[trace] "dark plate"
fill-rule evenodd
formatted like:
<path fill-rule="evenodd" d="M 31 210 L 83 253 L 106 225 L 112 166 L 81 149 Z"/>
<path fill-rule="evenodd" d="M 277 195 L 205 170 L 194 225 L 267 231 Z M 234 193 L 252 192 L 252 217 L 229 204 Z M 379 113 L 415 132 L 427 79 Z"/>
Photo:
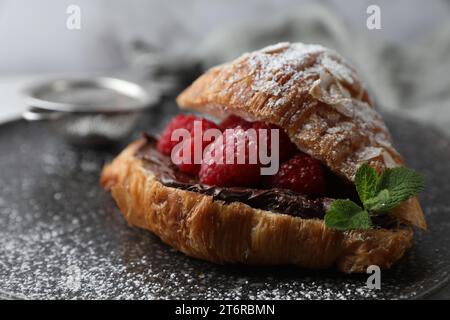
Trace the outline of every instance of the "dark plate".
<path fill-rule="evenodd" d="M 310 271 L 287 267 L 269 267 L 221 266 L 187 257 L 163 244 L 151 233 L 128 226 L 116 208 L 110 196 L 98 187 L 99 169 L 119 150 L 83 151 L 67 145 L 49 132 L 43 124 L 15 121 L 0 126 L 0 296 L 18 298 L 95 298 L 146 299 L 189 298 L 310 299 L 411 298 L 424 297 L 443 285 L 449 276 L 450 256 L 450 140 L 434 129 L 392 116 L 385 116 L 398 148 L 405 156 L 410 166 L 423 172 L 427 178 L 427 188 L 421 198 L 429 225 L 429 232 L 416 234 L 416 244 L 405 257 L 390 270 L 383 271 L 381 277 L 381 290 L 371 290 L 365 287 L 367 275 L 343 275 L 333 271 Z M 174 112 L 174 107 L 169 105 L 143 119 L 140 128 L 151 128 L 156 131 L 163 125 L 163 119 Z"/>

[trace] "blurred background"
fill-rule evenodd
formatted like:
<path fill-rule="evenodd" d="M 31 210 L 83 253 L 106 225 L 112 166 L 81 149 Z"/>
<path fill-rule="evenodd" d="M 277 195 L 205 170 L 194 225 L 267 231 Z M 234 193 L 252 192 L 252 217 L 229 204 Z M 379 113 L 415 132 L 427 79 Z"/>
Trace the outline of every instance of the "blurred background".
<path fill-rule="evenodd" d="M 381 109 L 402 114 L 439 127 L 450 134 L 450 0 L 399 0 L 395 1 L 337 0 L 308 1 L 304 0 L 226 0 L 221 1 L 193 0 L 126 0 L 44 0 L 36 1 L 14 0 L 0 0 L 0 122 L 18 117 L 25 107 L 19 95 L 21 88 L 36 80 L 51 75 L 112 75 L 135 79 L 151 87 L 155 95 L 162 96 L 168 92 L 175 92 L 188 83 L 206 68 L 233 58 L 244 52 L 282 41 L 298 41 L 321 44 L 334 48 L 354 64 L 364 78 Z M 366 11 L 371 4 L 380 7 L 381 29 L 369 29 L 366 22 L 371 14 Z M 79 28 L 71 28 L 68 24 L 74 4 L 79 10 Z"/>

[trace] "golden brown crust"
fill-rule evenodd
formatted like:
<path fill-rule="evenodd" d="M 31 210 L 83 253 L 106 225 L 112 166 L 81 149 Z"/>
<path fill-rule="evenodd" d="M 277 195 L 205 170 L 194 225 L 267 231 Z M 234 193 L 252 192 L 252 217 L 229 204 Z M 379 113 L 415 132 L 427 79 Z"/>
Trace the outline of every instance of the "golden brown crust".
<path fill-rule="evenodd" d="M 375 264 L 383 268 L 387 268 L 402 256 L 406 249 L 411 246 L 413 233 L 411 228 L 393 230 L 379 229 L 362 232 L 354 231 L 344 233 L 327 228 L 321 220 L 300 218 L 252 208 L 242 203 L 226 203 L 213 200 L 211 196 L 163 186 L 134 154 L 145 141 L 136 141 L 127 148 L 109 165 L 105 166 L 101 178 L 102 185 L 111 192 L 126 220 L 131 224 L 152 231 L 166 243 L 190 256 L 218 263 L 240 263 L 258 265 L 291 264 L 301 267 L 312 268 L 325 268 L 335 265 L 343 272 L 365 272 L 368 265 Z"/>
<path fill-rule="evenodd" d="M 403 165 L 402 158 L 392 145 L 390 135 L 381 117 L 374 109 L 367 92 L 354 70 L 334 51 L 315 45 L 282 43 L 246 54 L 231 62 L 211 69 L 201 76 L 176 99 L 181 108 L 189 108 L 221 117 L 231 113 L 246 118 L 273 123 L 284 129 L 299 149 L 322 161 L 326 166 L 336 173 L 352 181 L 357 168 L 363 163 L 368 163 L 380 172 L 386 168 Z M 410 223 L 426 229 L 425 218 L 416 198 L 414 206 L 409 206 L 408 215 L 399 217 Z M 406 210 L 398 210 L 401 215 Z"/>

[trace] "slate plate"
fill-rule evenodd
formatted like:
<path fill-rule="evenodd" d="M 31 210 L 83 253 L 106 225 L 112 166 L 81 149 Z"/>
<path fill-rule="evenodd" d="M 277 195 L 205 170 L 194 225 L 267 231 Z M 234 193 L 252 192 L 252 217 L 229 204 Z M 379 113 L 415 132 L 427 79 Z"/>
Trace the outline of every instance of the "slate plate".
<path fill-rule="evenodd" d="M 401 261 L 390 270 L 382 272 L 382 290 L 371 290 L 365 287 L 367 275 L 342 275 L 332 270 L 318 272 L 286 267 L 261 268 L 238 266 L 220 266 L 187 257 L 171 249 L 150 233 L 127 225 L 116 208 L 111 198 L 98 187 L 99 172 L 104 162 L 110 159 L 118 150 L 81 150 L 67 145 L 40 123 L 11 122 L 0 126 L 0 296 L 12 298 L 64 299 L 81 298 L 155 299 L 180 298 L 271 299 L 318 299 L 413 298 L 424 297 L 443 285 L 450 275 L 450 140 L 434 129 L 390 115 L 387 120 L 399 149 L 405 156 L 410 166 L 423 172 L 427 176 L 428 186 L 421 198 L 430 228 L 429 233 L 416 235 L 416 245 Z M 159 130 L 167 116 L 175 112 L 173 105 L 167 105 L 142 119 L 141 128 Z"/>

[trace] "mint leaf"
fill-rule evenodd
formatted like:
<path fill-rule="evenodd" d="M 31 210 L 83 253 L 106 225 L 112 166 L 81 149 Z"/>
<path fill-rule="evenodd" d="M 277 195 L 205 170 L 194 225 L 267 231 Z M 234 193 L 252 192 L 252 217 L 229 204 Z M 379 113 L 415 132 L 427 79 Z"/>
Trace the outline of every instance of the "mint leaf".
<path fill-rule="evenodd" d="M 327 212 L 324 219 L 326 226 L 330 228 L 335 229 L 342 231 L 353 229 L 370 229 L 372 225 L 367 211 L 366 211 L 361 208 L 356 204 L 350 200 L 337 199 L 332 203 L 330 208 Z"/>
<path fill-rule="evenodd" d="M 424 187 L 424 180 L 422 176 L 413 170 L 399 166 L 398 168 L 386 169 L 378 179 L 377 188 L 379 191 L 376 196 L 366 201 L 364 205 L 367 210 L 381 213 L 392 210 L 403 202 L 419 193 Z"/>
<path fill-rule="evenodd" d="M 355 183 L 357 191 L 361 201 L 366 208 L 366 201 L 376 196 L 378 192 L 378 176 L 375 170 L 370 166 L 365 163 L 360 166 L 356 173 L 355 178 Z"/>
<path fill-rule="evenodd" d="M 411 197 L 423 190 L 424 180 L 420 174 L 411 169 L 402 167 L 387 169 L 378 177 L 376 171 L 367 164 L 363 164 L 358 170 L 355 176 L 355 185 L 362 203 L 367 211 L 382 213 L 390 211 Z"/>
<path fill-rule="evenodd" d="M 378 185 L 378 189 L 381 190 L 385 189 L 389 190 L 390 196 L 393 200 L 399 204 L 404 201 L 411 197 L 416 195 L 424 189 L 424 179 L 422 175 L 411 169 L 403 167 L 397 167 L 399 168 L 386 169 L 380 177 Z"/>
<path fill-rule="evenodd" d="M 370 211 L 383 212 L 387 211 L 394 208 L 391 207 L 392 203 L 389 191 L 387 189 L 383 189 L 374 197 L 367 200 L 364 205 L 366 210 Z"/>

